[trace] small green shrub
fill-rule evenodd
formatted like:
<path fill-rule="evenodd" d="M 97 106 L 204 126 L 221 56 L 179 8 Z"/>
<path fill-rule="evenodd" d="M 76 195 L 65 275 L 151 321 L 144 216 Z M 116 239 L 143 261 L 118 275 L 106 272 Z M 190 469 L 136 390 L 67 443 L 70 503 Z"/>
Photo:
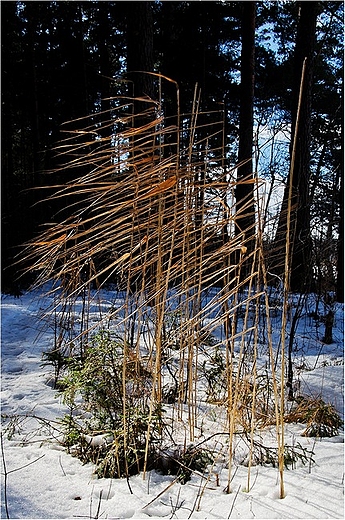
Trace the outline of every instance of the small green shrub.
<path fill-rule="evenodd" d="M 298 461 L 305 465 L 311 462 L 314 462 L 313 458 L 314 452 L 303 447 L 300 443 L 296 443 L 294 446 L 284 445 L 284 465 L 286 469 L 293 469 Z M 278 448 L 265 446 L 258 442 L 254 442 L 252 457 L 252 464 L 257 465 L 270 465 L 274 467 L 279 467 L 278 458 Z M 248 456 L 245 460 L 245 465 L 248 465 Z"/>
<path fill-rule="evenodd" d="M 183 454 L 180 460 L 180 467 L 178 473 L 177 472 L 180 483 L 184 484 L 190 480 L 193 471 L 198 471 L 202 473 L 205 471 L 207 466 L 213 463 L 214 459 L 212 455 L 209 451 L 205 449 L 196 448 L 193 446 L 189 446 Z"/>
<path fill-rule="evenodd" d="M 206 361 L 203 362 L 202 369 L 202 373 L 206 380 L 207 386 L 206 385 L 207 401 L 211 403 L 217 403 L 225 401 L 227 394 L 227 382 L 225 360 L 219 348 L 215 348 L 213 352 Z"/>
<path fill-rule="evenodd" d="M 176 475 L 180 483 L 184 484 L 190 480 L 193 471 L 204 473 L 208 465 L 213 464 L 214 460 L 213 454 L 207 449 L 191 445 L 183 449 L 181 446 L 177 446 L 161 453 L 157 459 L 156 464 L 156 468 L 164 474 L 171 475 Z"/>
<path fill-rule="evenodd" d="M 51 365 L 54 367 L 54 389 L 58 389 L 60 384 L 61 374 L 68 364 L 70 358 L 63 353 L 61 349 L 54 348 L 54 349 L 42 353 L 42 366 Z"/>
<path fill-rule="evenodd" d="M 60 382 L 64 401 L 71 409 L 71 414 L 63 419 L 62 424 L 64 432 L 64 444 L 84 462 L 92 462 L 96 464 L 96 472 L 99 477 L 108 477 L 117 478 L 140 472 L 144 463 L 148 428 L 150 420 L 150 441 L 148 447 L 148 460 L 153 459 L 161 428 L 161 413 L 157 406 L 150 416 L 150 401 L 152 393 L 152 375 L 129 348 L 125 353 L 123 344 L 112 339 L 108 331 L 100 331 L 93 339 L 91 344 L 86 348 L 83 360 L 77 359 L 69 362 L 67 372 Z M 75 417 L 78 412 L 78 423 Z"/>

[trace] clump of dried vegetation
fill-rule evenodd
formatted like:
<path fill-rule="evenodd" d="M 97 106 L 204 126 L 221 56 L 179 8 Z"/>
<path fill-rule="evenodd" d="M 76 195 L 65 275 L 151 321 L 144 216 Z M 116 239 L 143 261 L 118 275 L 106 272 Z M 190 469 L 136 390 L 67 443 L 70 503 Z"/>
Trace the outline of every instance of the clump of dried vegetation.
<path fill-rule="evenodd" d="M 338 435 L 340 427 L 341 429 L 343 422 L 338 413 L 332 404 L 326 403 L 319 397 L 315 398 L 309 397 L 298 397 L 296 405 L 289 414 L 286 415 L 285 422 L 290 422 L 306 424 L 306 428 L 302 435 L 309 437 L 330 437 Z"/>
<path fill-rule="evenodd" d="M 58 206 L 57 222 L 49 224 L 44 232 L 26 247 L 26 260 L 37 274 L 37 285 L 51 281 L 54 298 L 55 345 L 45 358 L 55 366 L 55 383 L 71 412 L 62 420 L 65 446 L 84 461 L 93 461 L 100 476 L 121 477 L 160 466 L 165 442 L 184 446 L 179 456 L 170 458 L 179 467 L 182 482 L 189 478 L 190 472 L 210 463 L 209 450 L 193 452 L 192 446 L 217 408 L 217 428 L 225 437 L 229 491 L 232 478 L 233 450 L 236 433 L 245 432 L 249 439 L 248 483 L 256 429 L 274 423 L 277 431 L 277 461 L 282 473 L 284 466 L 284 369 L 278 386 L 272 342 L 262 245 L 261 180 L 256 176 L 239 181 L 253 186 L 251 200 L 235 202 L 236 168 L 228 168 L 226 160 L 224 119 L 222 111 L 202 112 L 197 88 L 190 114 L 179 113 L 177 88 L 177 115 L 171 119 L 164 117 L 164 105 L 149 99 L 140 100 L 148 106 L 140 115 L 134 112 L 134 99 L 108 99 L 110 109 L 64 125 L 67 136 L 56 148 L 61 165 L 52 174 L 61 180 L 49 202 Z M 258 372 L 259 323 L 263 315 L 267 341 L 265 347 L 270 365 L 266 373 Z M 237 222 L 255 207 L 254 226 L 244 229 Z M 103 302 L 101 289 L 106 286 L 113 290 L 113 302 Z"/>

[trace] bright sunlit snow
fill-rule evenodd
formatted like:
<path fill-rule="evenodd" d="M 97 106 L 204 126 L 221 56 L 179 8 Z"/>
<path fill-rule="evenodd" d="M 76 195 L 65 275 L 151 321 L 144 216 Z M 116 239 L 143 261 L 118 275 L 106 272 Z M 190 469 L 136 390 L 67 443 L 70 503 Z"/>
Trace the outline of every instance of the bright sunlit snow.
<path fill-rule="evenodd" d="M 194 473 L 190 481 L 184 485 L 175 481 L 175 476 L 164 476 L 155 471 L 149 472 L 144 481 L 142 475 L 120 480 L 95 478 L 92 464 L 85 465 L 67 453 L 60 443 L 58 419 L 67 411 L 52 386 L 53 367 L 42 364 L 42 353 L 51 349 L 54 343 L 54 328 L 42 328 L 41 318 L 47 306 L 47 298 L 38 292 L 31 292 L 18 298 L 2 296 L 2 391 L 1 395 L 3 426 L 2 433 L 2 475 L 1 518 L 23 518 L 30 519 L 59 518 L 146 519 L 150 518 L 197 519 L 340 518 L 344 517 L 344 486 L 343 430 L 338 436 L 323 439 L 300 436 L 306 426 L 302 424 L 286 424 L 285 443 L 294 446 L 300 444 L 315 455 L 304 465 L 298 460 L 295 468 L 285 470 L 285 499 L 279 499 L 278 469 L 268 465 L 252 467 L 250 491 L 246 491 L 248 469 L 240 462 L 240 441 L 232 478 L 232 493 L 226 495 L 227 473 L 226 463 L 221 459 L 209 474 Z M 300 392 L 305 395 L 322 397 L 325 402 L 334 404 L 343 419 L 343 347 L 343 306 L 337 303 L 333 338 L 335 342 L 328 346 L 321 342 L 322 330 L 318 332 L 311 317 L 302 318 L 296 336 L 295 373 Z M 208 416 L 209 433 L 218 433 L 220 425 L 216 407 L 214 417 Z M 274 430 L 268 429 L 261 433 L 266 445 L 274 441 Z M 103 293 L 104 300 L 111 300 L 111 295 Z M 103 442 L 95 438 L 92 442 Z"/>

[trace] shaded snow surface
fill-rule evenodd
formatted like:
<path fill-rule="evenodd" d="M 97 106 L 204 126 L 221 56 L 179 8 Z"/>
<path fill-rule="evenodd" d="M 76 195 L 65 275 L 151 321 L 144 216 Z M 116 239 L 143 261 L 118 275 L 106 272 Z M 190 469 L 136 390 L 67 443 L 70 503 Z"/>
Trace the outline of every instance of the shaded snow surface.
<path fill-rule="evenodd" d="M 42 315 L 47 303 L 38 293 L 29 293 L 18 299 L 8 296 L 2 297 L 2 383 L 1 402 L 4 421 L 2 453 L 2 476 L 1 517 L 35 519 L 51 518 L 154 519 L 164 518 L 179 519 L 223 519 L 230 518 L 253 519 L 275 519 L 344 518 L 343 474 L 344 470 L 343 446 L 343 431 L 338 437 L 318 439 L 300 436 L 306 427 L 299 424 L 286 424 L 285 443 L 294 444 L 299 443 L 314 453 L 313 460 L 304 465 L 298 461 L 295 468 L 284 471 L 286 498 L 279 500 L 279 482 L 277 469 L 270 466 L 253 466 L 251 476 L 251 490 L 247 492 L 247 467 L 237 464 L 233 469 L 232 491 L 229 495 L 224 492 L 227 482 L 227 468 L 221 468 L 218 487 L 214 475 L 207 480 L 196 473 L 186 485 L 174 482 L 174 476 L 164 476 L 154 471 L 148 473 L 144 481 L 141 474 L 127 480 L 97 479 L 93 473 L 94 468 L 91 464 L 85 465 L 65 452 L 58 442 L 58 428 L 55 437 L 54 422 L 67 411 L 51 385 L 52 370 L 50 366 L 42 366 L 42 353 L 53 347 L 54 331 L 48 328 L 40 332 Z M 322 345 L 311 329 L 309 334 L 305 323 L 299 339 L 295 363 L 301 392 L 310 395 L 322 395 L 325 401 L 332 402 L 343 416 L 343 306 L 337 305 L 333 345 Z M 14 429 L 11 436 L 8 427 L 10 423 Z"/>

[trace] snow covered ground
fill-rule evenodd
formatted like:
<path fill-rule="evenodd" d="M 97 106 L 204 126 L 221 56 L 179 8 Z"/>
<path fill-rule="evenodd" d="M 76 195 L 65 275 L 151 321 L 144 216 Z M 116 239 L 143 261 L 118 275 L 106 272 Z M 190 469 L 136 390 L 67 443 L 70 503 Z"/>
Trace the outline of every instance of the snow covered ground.
<path fill-rule="evenodd" d="M 251 489 L 247 491 L 247 468 L 241 464 L 233 468 L 232 493 L 224 493 L 227 482 L 227 469 L 220 464 L 218 485 L 214 473 L 207 476 L 195 473 L 187 484 L 182 485 L 171 476 L 164 476 L 154 471 L 148 473 L 144 481 L 141 474 L 127 480 L 97 479 L 93 474 L 93 465 L 85 465 L 65 452 L 57 440 L 59 434 L 56 420 L 67 411 L 51 385 L 52 366 L 42 366 L 42 352 L 47 351 L 53 346 L 54 331 L 49 329 L 40 332 L 41 325 L 40 318 L 48 302 L 37 292 L 22 295 L 18 300 L 8 295 L 2 297 L 1 337 L 2 355 L 1 400 L 3 421 L 1 454 L 1 518 L 20 518 L 33 519 L 54 518 L 151 519 L 165 518 L 178 519 L 275 518 L 303 519 L 312 518 L 344 518 L 344 481 L 343 430 L 337 437 L 317 439 L 300 436 L 306 427 L 301 424 L 286 424 L 285 441 L 292 446 L 298 443 L 315 454 L 304 466 L 299 460 L 295 468 L 285 470 L 285 499 L 279 499 L 278 469 L 271 466 L 254 466 L 252 470 Z M 337 304 L 334 332 L 334 343 L 325 346 L 315 335 L 315 330 L 307 320 L 297 335 L 298 346 L 295 360 L 302 394 L 321 396 L 327 402 L 333 403 L 343 418 L 344 389 L 343 354 L 343 306 Z"/>

